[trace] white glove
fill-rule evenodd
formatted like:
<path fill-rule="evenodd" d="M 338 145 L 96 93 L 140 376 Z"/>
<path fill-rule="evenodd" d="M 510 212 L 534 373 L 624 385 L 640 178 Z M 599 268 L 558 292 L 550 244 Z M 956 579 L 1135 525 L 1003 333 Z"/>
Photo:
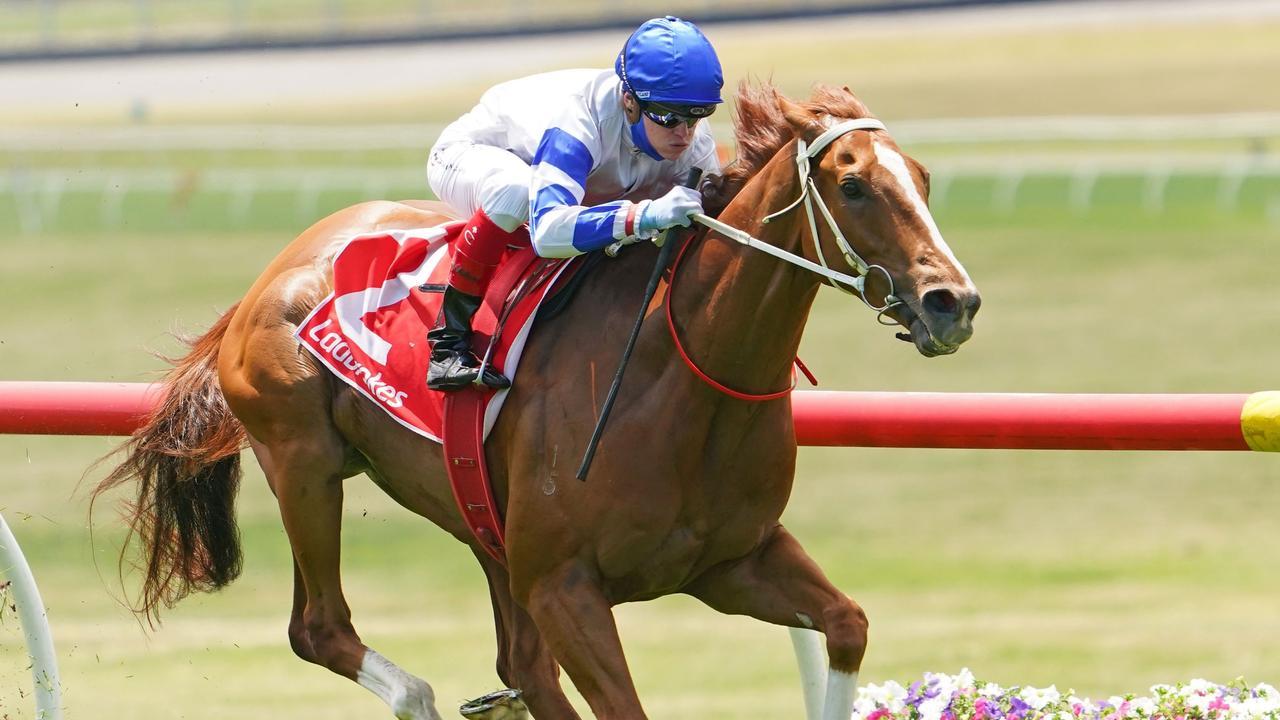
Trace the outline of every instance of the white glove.
<path fill-rule="evenodd" d="M 664 196 L 648 203 L 643 207 L 637 228 L 639 236 L 648 237 L 657 232 L 676 226 L 687 227 L 691 225 L 691 215 L 702 212 L 702 197 L 698 190 L 681 186 L 675 186 Z"/>

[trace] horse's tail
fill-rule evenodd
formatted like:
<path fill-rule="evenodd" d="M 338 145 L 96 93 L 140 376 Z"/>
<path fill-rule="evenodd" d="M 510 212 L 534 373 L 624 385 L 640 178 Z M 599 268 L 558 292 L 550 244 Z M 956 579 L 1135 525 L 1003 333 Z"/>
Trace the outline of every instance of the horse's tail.
<path fill-rule="evenodd" d="M 239 454 L 247 439 L 243 425 L 233 416 L 219 387 L 216 367 L 218 350 L 236 307 L 232 307 L 203 335 L 187 342 L 191 351 L 173 363 L 162 384 L 161 401 L 142 426 L 118 451 L 127 457 L 93 491 L 92 500 L 130 480 L 137 479 L 136 498 L 125 505 L 129 534 L 120 558 L 123 572 L 129 547 L 135 538 L 140 544 L 144 577 L 140 595 L 131 604 L 134 610 L 154 623 L 162 605 L 170 608 L 193 591 L 216 591 L 238 578 L 242 567 L 242 554 L 233 505 L 242 475 Z"/>

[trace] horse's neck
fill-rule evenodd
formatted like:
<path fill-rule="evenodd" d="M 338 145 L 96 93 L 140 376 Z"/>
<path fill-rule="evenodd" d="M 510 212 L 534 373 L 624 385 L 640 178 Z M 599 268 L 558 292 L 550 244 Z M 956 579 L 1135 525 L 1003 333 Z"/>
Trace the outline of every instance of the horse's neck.
<path fill-rule="evenodd" d="M 781 260 L 722 237 L 707 237 L 691 251 L 679 270 L 673 307 L 676 323 L 694 361 L 711 377 L 732 388 L 757 393 L 778 390 L 790 381 L 790 371 L 817 286 L 816 276 Z M 742 188 L 718 219 L 790 252 L 800 253 L 802 209 L 793 210 L 765 224 L 763 217 L 791 203 L 799 193 L 790 144 Z"/>

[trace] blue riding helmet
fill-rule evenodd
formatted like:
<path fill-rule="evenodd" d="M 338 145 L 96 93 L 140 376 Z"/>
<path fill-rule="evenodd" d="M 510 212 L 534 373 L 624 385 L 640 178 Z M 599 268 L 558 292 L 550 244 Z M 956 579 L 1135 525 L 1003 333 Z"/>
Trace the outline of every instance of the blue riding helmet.
<path fill-rule="evenodd" d="M 647 21 L 631 34 L 615 62 L 615 69 L 626 90 L 642 101 L 687 106 L 704 106 L 722 103 L 721 92 L 723 77 L 720 62 L 710 42 L 694 24 L 672 15 Z"/>

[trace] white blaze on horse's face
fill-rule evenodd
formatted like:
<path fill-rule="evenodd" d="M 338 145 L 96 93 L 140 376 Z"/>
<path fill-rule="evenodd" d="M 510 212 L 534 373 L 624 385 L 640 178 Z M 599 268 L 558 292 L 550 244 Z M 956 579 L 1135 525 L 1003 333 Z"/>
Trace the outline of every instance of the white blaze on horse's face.
<path fill-rule="evenodd" d="M 973 284 L 966 271 L 941 234 L 924 199 L 921 195 L 902 155 L 896 150 L 878 139 L 873 141 L 874 152 L 881 166 L 888 170 L 897 182 L 909 205 L 928 230 L 934 246 L 947 257 L 964 279 L 969 288 L 973 290 Z"/>
<path fill-rule="evenodd" d="M 950 354 L 973 335 L 972 320 L 980 305 L 980 296 L 967 272 L 942 236 L 928 206 L 921 188 L 925 179 L 914 174 L 912 165 L 887 136 L 873 130 L 847 146 L 853 157 L 852 168 L 868 190 L 866 198 L 850 202 L 850 207 L 861 206 L 850 219 L 849 237 L 856 250 L 867 254 L 867 262 L 883 266 L 894 281 L 894 293 L 902 302 L 886 313 L 910 331 L 910 339 L 921 354 L 928 356 Z M 859 242 L 867 246 L 859 250 Z"/>

